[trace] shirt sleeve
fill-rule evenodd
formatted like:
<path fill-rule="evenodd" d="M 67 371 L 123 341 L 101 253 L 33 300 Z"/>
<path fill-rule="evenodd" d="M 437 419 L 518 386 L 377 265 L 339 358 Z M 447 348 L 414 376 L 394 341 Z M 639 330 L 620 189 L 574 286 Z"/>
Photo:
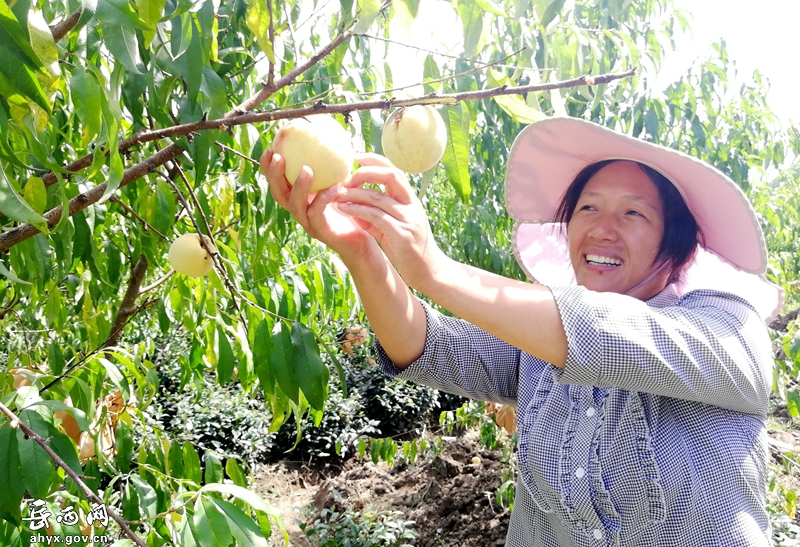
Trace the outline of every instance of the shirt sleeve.
<path fill-rule="evenodd" d="M 436 389 L 474 399 L 509 404 L 516 404 L 519 369 L 521 351 L 463 320 L 443 315 L 421 301 L 426 314 L 427 328 L 424 351 L 420 358 L 402 371 L 398 369 L 385 352 L 379 340 L 374 340 L 378 363 L 387 375 L 417 382 Z"/>
<path fill-rule="evenodd" d="M 553 371 L 559 383 L 613 387 L 700 402 L 746 413 L 766 415 L 772 380 L 773 361 L 771 344 L 765 325 L 750 304 L 736 295 L 712 290 L 700 290 L 687 293 L 673 305 L 662 308 L 649 307 L 646 303 L 624 295 L 594 292 L 581 287 L 550 288 L 556 301 L 568 339 L 568 356 L 565 369 Z"/>

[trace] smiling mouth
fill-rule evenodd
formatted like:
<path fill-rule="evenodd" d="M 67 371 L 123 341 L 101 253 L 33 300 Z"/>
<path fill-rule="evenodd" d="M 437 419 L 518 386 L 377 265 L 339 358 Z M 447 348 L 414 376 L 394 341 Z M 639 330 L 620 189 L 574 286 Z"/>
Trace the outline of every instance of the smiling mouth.
<path fill-rule="evenodd" d="M 621 260 L 603 256 L 590 254 L 586 254 L 584 258 L 587 263 L 589 264 L 607 266 L 621 266 L 623 262 Z"/>

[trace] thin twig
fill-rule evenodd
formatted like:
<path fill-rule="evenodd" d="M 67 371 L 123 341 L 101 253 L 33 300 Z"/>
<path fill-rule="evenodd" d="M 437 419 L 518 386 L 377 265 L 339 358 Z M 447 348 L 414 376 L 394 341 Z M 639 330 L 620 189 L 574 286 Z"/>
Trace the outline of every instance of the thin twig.
<path fill-rule="evenodd" d="M 56 464 L 63 469 L 66 474 L 80 487 L 90 501 L 98 505 L 105 505 L 104 501 L 94 493 L 92 489 L 51 449 L 47 441 L 23 422 L 10 409 L 0 402 L 0 411 L 7 416 L 11 423 L 11 427 L 19 427 L 26 436 L 37 442 Z M 111 509 L 107 507 L 107 513 L 120 527 L 125 534 L 137 545 L 141 547 L 147 547 L 146 543 L 133 532 L 126 521 L 119 516 Z"/>
<path fill-rule="evenodd" d="M 150 285 L 141 288 L 139 292 L 139 296 L 151 291 L 167 281 L 176 272 L 173 270 L 171 270 Z"/>
<path fill-rule="evenodd" d="M 232 153 L 247 161 L 248 161 L 258 166 L 259 165 L 258 161 L 245 155 L 240 152 L 221 143 L 215 140 L 214 144 L 224 151 L 227 151 Z"/>
<path fill-rule="evenodd" d="M 499 65 L 499 63 L 516 55 L 526 48 L 523 48 L 497 61 L 474 67 L 471 69 L 460 73 L 431 80 L 425 80 L 420 83 L 394 88 L 382 91 L 360 93 L 363 96 L 368 96 L 389 93 L 395 91 L 416 87 L 420 85 L 428 85 L 456 79 L 477 71 Z"/>
<path fill-rule="evenodd" d="M 610 73 L 596 76 L 586 75 L 568 80 L 522 86 L 512 86 L 506 85 L 481 90 L 447 94 L 433 94 L 404 99 L 383 99 L 330 105 L 320 101 L 309 107 L 242 114 L 235 117 L 201 121 L 169 127 L 160 130 L 139 132 L 137 138 L 139 143 L 167 138 L 187 135 L 197 131 L 217 129 L 229 129 L 235 126 L 254 123 L 298 118 L 321 113 L 347 113 L 375 109 L 383 109 L 393 106 L 407 106 L 419 104 L 453 104 L 468 100 L 477 100 L 506 95 L 518 95 L 533 92 L 576 87 L 586 85 L 600 85 L 636 75 L 636 68 L 620 73 Z"/>
<path fill-rule="evenodd" d="M 404 99 L 392 99 L 365 101 L 335 105 L 327 105 L 321 102 L 306 108 L 244 114 L 240 111 L 233 111 L 230 117 L 176 126 L 158 131 L 140 132 L 136 138 L 137 143 L 170 137 L 186 135 L 196 131 L 212 129 L 227 129 L 238 125 L 303 117 L 320 113 L 336 113 L 347 114 L 356 111 L 422 104 L 454 104 L 460 101 L 484 99 L 496 96 L 520 94 L 588 85 L 599 85 L 635 75 L 636 69 L 620 73 L 611 73 L 592 77 L 588 75 L 564 81 L 524 86 L 504 86 L 477 91 L 440 95 L 432 94 L 427 96 Z M 151 157 L 124 172 L 121 187 L 175 158 L 185 151 L 173 143 Z M 24 224 L 0 235 L 0 253 L 41 232 L 32 224 Z M 69 216 L 97 202 L 103 195 L 107 184 L 103 183 L 69 201 Z M 58 206 L 44 214 L 51 228 L 60 220 L 62 207 Z M 291 83 L 284 77 L 275 83 L 275 88 Z M 258 94 L 265 99 L 270 95 L 266 87 Z M 255 107 L 255 101 L 246 101 L 243 105 Z"/>
<path fill-rule="evenodd" d="M 151 225 L 137 213 L 129 206 L 113 195 L 109 200 L 110 201 L 117 204 L 121 207 L 130 215 L 134 217 L 141 222 L 144 228 L 155 233 L 165 240 L 170 241 L 168 237 Z"/>
<path fill-rule="evenodd" d="M 451 59 L 457 60 L 468 63 L 477 63 L 477 61 L 461 57 L 423 48 L 410 44 L 364 33 L 362 34 L 356 34 L 356 36 L 362 37 L 394 44 L 404 47 Z M 497 67 L 519 70 L 541 72 L 546 72 L 556 70 L 556 68 L 545 68 L 529 67 L 510 65 L 496 64 Z"/>
<path fill-rule="evenodd" d="M 212 128 L 219 129 L 225 125 L 225 120 L 239 116 L 246 112 L 252 111 L 265 101 L 273 94 L 290 83 L 351 37 L 350 33 L 342 33 L 317 54 L 279 79 L 270 87 L 265 86 L 255 95 L 230 111 Z M 121 141 L 118 148 L 120 152 L 131 148 L 142 143 L 160 139 L 160 137 L 154 138 L 141 138 L 144 136 L 152 134 L 152 130 L 142 130 Z M 89 154 L 63 167 L 64 171 L 72 173 L 78 172 L 90 166 L 94 160 L 93 154 Z M 51 172 L 41 176 L 45 186 L 50 186 L 58 181 L 55 173 Z M 173 144 L 159 152 L 169 151 L 173 159 L 183 151 L 177 145 Z M 135 169 L 141 165 L 150 162 L 152 158 L 149 158 L 129 169 Z M 163 165 L 168 159 L 161 162 L 157 166 Z M 195 130 L 189 130 L 187 135 Z"/>

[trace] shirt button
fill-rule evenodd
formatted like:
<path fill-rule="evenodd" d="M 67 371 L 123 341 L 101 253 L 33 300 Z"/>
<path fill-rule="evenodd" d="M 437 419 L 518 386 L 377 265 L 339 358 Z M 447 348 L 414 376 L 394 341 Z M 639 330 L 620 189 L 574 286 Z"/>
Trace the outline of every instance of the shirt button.
<path fill-rule="evenodd" d="M 596 413 L 595 408 L 591 407 L 587 409 L 585 413 L 587 417 L 593 417 L 595 414 Z"/>
<path fill-rule="evenodd" d="M 575 476 L 579 479 L 583 478 L 585 475 L 585 469 L 581 467 L 578 467 L 575 471 Z"/>
<path fill-rule="evenodd" d="M 593 535 L 594 539 L 599 540 L 603 538 L 603 531 L 599 529 L 594 529 L 593 531 Z"/>

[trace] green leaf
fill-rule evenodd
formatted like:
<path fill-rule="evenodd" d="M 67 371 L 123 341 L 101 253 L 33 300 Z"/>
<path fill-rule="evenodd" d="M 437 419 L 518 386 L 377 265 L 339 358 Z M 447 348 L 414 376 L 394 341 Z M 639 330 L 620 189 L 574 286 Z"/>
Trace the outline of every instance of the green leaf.
<path fill-rule="evenodd" d="M 95 16 L 97 9 L 98 0 L 81 0 L 81 11 L 78 23 L 76 25 L 72 30 L 73 32 L 78 30 L 91 20 Z"/>
<path fill-rule="evenodd" d="M 195 111 L 201 87 L 204 63 L 203 52 L 204 47 L 201 33 L 192 17 L 191 22 L 191 40 L 187 49 L 184 53 L 178 60 L 182 69 L 181 74 L 186 82 L 188 92 L 187 96 L 191 110 Z"/>
<path fill-rule="evenodd" d="M 218 380 L 221 385 L 232 380 L 235 363 L 235 357 L 226 333 L 220 326 L 217 331 L 218 335 L 217 370 Z"/>
<path fill-rule="evenodd" d="M 199 456 L 193 446 L 188 441 L 183 443 L 183 454 L 184 472 L 183 476 L 197 484 L 201 484 L 202 480 L 202 474 Z"/>
<path fill-rule="evenodd" d="M 492 0 L 474 0 L 483 10 L 487 12 L 504 18 L 508 17 L 507 13 L 499 6 L 495 4 Z"/>
<path fill-rule="evenodd" d="M 464 203 L 468 202 L 471 190 L 469 168 L 468 136 L 463 128 L 463 122 L 464 112 L 461 104 L 440 109 L 448 130 L 448 140 L 442 160 L 446 170 L 449 182 Z"/>
<path fill-rule="evenodd" d="M 32 285 L 30 282 L 22 280 L 11 273 L 4 265 L 0 260 L 0 274 L 1 274 L 13 282 L 25 285 Z"/>
<path fill-rule="evenodd" d="M 418 16 L 420 0 L 401 0 L 406 6 L 412 18 L 416 18 Z"/>
<path fill-rule="evenodd" d="M 82 67 L 77 67 L 73 72 L 70 84 L 72 102 L 81 124 L 83 143 L 84 147 L 100 134 L 102 123 L 102 110 L 97 107 L 102 101 L 102 91 L 94 75 L 90 72 L 85 71 Z"/>
<path fill-rule="evenodd" d="M 25 492 L 25 484 L 23 480 L 16 429 L 12 428 L 10 422 L 6 421 L 0 427 L 0 493 L 0 509 L 20 520 L 20 505 Z"/>
<path fill-rule="evenodd" d="M 161 20 L 164 9 L 166 5 L 166 0 L 135 0 L 135 3 L 138 9 L 139 18 L 146 24 L 155 29 L 158 22 Z"/>
<path fill-rule="evenodd" d="M 46 223 L 46 219 L 39 214 L 22 198 L 14 187 L 10 179 L 9 180 L 0 164 L 0 212 L 16 222 L 35 224 Z"/>
<path fill-rule="evenodd" d="M 271 366 L 278 384 L 282 392 L 296 404 L 299 404 L 299 385 L 293 372 L 293 355 L 292 332 L 290 328 L 286 325 L 284 321 L 279 321 L 273 329 L 272 338 Z"/>
<path fill-rule="evenodd" d="M 542 17 L 541 25 L 545 28 L 556 18 L 564 6 L 565 4 L 565 0 L 551 0 L 548 5 Z"/>
<path fill-rule="evenodd" d="M 235 458 L 228 458 L 225 465 L 225 471 L 227 475 L 233 482 L 235 484 L 244 488 L 248 486 L 247 480 L 240 464 Z"/>
<path fill-rule="evenodd" d="M 30 43 L 30 37 L 26 27 L 11 10 L 5 0 L 0 0 L 0 36 L 4 37 L 8 45 L 12 44 L 21 51 L 34 68 L 39 69 L 44 68 L 41 62 Z M 0 39 L 0 44 L 4 41 Z"/>
<path fill-rule="evenodd" d="M 83 471 L 79 461 L 76 446 L 72 439 L 63 433 L 58 432 L 54 435 L 52 435 L 48 443 L 50 447 L 62 460 L 69 468 L 77 474 L 82 475 Z"/>
<path fill-rule="evenodd" d="M 124 420 L 119 419 L 115 438 L 117 451 L 116 462 L 118 469 L 123 473 L 128 473 L 131 469 L 130 464 L 133 457 L 133 442 L 131 429 Z"/>
<path fill-rule="evenodd" d="M 270 359 L 272 350 L 271 343 L 270 327 L 266 320 L 262 319 L 256 327 L 253 344 L 253 358 L 254 368 L 259 380 L 262 389 L 267 396 L 274 394 L 274 389 L 275 377 L 271 365 Z"/>
<path fill-rule="evenodd" d="M 142 21 L 136 12 L 127 0 L 98 0 L 96 14 L 98 19 L 103 25 L 104 33 L 108 24 L 129 29 L 140 30 L 155 30 L 155 28 Z"/>
<path fill-rule="evenodd" d="M 322 410 L 324 406 L 326 391 L 329 375 L 328 369 L 321 360 L 317 343 L 313 332 L 299 322 L 294 322 L 292 326 L 291 337 L 293 348 L 294 375 L 297 383 L 311 406 L 318 410 Z"/>
<path fill-rule="evenodd" d="M 89 486 L 92 491 L 97 492 L 100 486 L 100 482 L 101 472 L 97 463 L 94 459 L 90 459 L 84 466 L 82 479 L 87 486 Z"/>
<path fill-rule="evenodd" d="M 49 493 L 51 481 L 54 470 L 54 465 L 53 461 L 41 446 L 31 438 L 26 439 L 24 434 L 21 430 L 17 430 L 17 438 L 21 470 L 23 481 L 31 497 L 35 499 L 45 498 Z"/>
<path fill-rule="evenodd" d="M 140 510 L 149 518 L 153 518 L 158 513 L 158 496 L 155 490 L 151 485 L 136 474 L 130 474 L 130 480 L 136 491 L 139 503 Z"/>
<path fill-rule="evenodd" d="M 132 483 L 129 481 L 124 488 L 122 499 L 122 515 L 125 520 L 138 520 L 141 516 L 139 499 L 138 498 L 138 494 Z"/>
<path fill-rule="evenodd" d="M 464 57 L 471 58 L 478 54 L 483 48 L 488 37 L 489 26 L 485 24 L 485 16 L 486 12 L 476 3 L 472 1 L 459 2 L 457 9 L 460 18 L 462 22 L 464 42 Z"/>
<path fill-rule="evenodd" d="M 233 484 L 214 483 L 203 486 L 198 493 L 211 492 L 215 492 L 230 495 L 246 503 L 253 508 L 266 514 L 275 519 L 279 524 L 283 521 L 278 510 L 264 500 L 257 494 L 253 491 Z"/>
<path fill-rule="evenodd" d="M 441 74 L 438 66 L 432 54 L 426 56 L 423 66 L 423 81 L 437 80 L 441 78 Z M 434 83 L 425 83 L 423 86 L 424 93 L 428 94 L 439 91 L 442 82 L 436 82 Z"/>
<path fill-rule="evenodd" d="M 84 412 L 79 409 L 66 404 L 63 400 L 52 399 L 54 400 L 42 400 L 32 404 L 27 408 L 32 408 L 36 406 L 43 406 L 54 412 L 59 411 L 66 411 L 74 417 L 79 428 L 83 431 L 89 430 L 89 423 Z"/>
<path fill-rule="evenodd" d="M 786 397 L 787 410 L 793 418 L 797 418 L 800 414 L 800 393 L 796 390 L 790 388 L 787 392 Z"/>
<path fill-rule="evenodd" d="M 127 379 L 120 370 L 117 365 L 104 358 L 98 358 L 97 360 L 104 366 L 108 378 L 121 393 L 125 398 L 130 392 L 130 385 Z"/>
<path fill-rule="evenodd" d="M 381 3 L 380 0 L 358 0 L 358 4 L 356 16 L 358 20 L 352 31 L 355 34 L 361 34 L 367 32 L 378 16 L 380 12 Z"/>
<path fill-rule="evenodd" d="M 145 70 L 139 52 L 139 45 L 136 30 L 125 26 L 111 25 L 106 24 L 103 28 L 104 42 L 108 49 L 117 61 L 121 63 L 130 73 L 139 75 L 144 74 Z"/>
<path fill-rule="evenodd" d="M 213 451 L 206 450 L 204 455 L 205 473 L 204 481 L 206 484 L 223 482 L 224 477 L 223 474 L 223 468 L 220 460 Z"/>
<path fill-rule="evenodd" d="M 183 478 L 184 473 L 183 456 L 181 445 L 177 442 L 171 442 L 167 458 L 168 472 L 171 477 L 178 478 Z"/>
<path fill-rule="evenodd" d="M 199 496 L 194 504 L 194 513 L 192 522 L 194 535 L 196 540 L 201 547 L 227 547 L 234 541 L 230 531 L 226 518 L 214 504 L 204 496 Z"/>
<path fill-rule="evenodd" d="M 48 344 L 48 364 L 52 374 L 57 376 L 63 373 L 65 362 L 63 351 L 58 344 Z"/>
<path fill-rule="evenodd" d="M 260 529 L 251 518 L 240 509 L 234 505 L 223 500 L 209 498 L 208 500 L 215 505 L 220 512 L 225 516 L 231 532 L 240 547 L 268 547 L 269 544 L 262 533 Z"/>

